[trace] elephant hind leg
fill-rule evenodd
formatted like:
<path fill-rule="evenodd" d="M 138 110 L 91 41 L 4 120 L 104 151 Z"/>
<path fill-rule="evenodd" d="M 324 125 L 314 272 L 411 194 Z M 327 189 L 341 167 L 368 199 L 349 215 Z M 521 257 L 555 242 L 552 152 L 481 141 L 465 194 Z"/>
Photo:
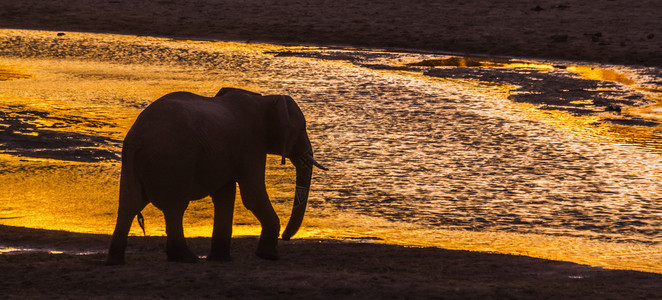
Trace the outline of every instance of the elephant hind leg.
<path fill-rule="evenodd" d="M 170 202 L 175 204 L 162 209 L 165 218 L 167 239 L 166 246 L 166 251 L 169 262 L 170 261 L 189 263 L 194 263 L 199 260 L 198 256 L 191 252 L 186 243 L 183 231 L 183 216 L 185 211 L 188 206 L 188 201 L 182 202 Z"/>
<path fill-rule="evenodd" d="M 116 226 L 112 238 L 107 257 L 106 265 L 113 265 L 124 264 L 125 251 L 127 244 L 127 239 L 133 220 L 145 207 L 149 202 L 145 194 L 143 186 L 136 173 L 134 167 L 133 158 L 135 153 L 123 147 L 122 156 L 122 165 L 120 182 L 119 205 Z"/>
<path fill-rule="evenodd" d="M 120 201 L 116 226 L 112 238 L 108 253 L 108 256 L 106 261 L 106 265 L 118 265 L 126 263 L 124 259 L 128 235 L 133 221 L 135 217 L 148 203 L 135 204 L 124 201 Z"/>
<path fill-rule="evenodd" d="M 232 234 L 233 218 L 236 190 L 236 184 L 234 181 L 229 183 L 211 195 L 214 205 L 214 223 L 213 228 L 211 250 L 207 258 L 210 261 L 231 261 L 230 248 Z"/>

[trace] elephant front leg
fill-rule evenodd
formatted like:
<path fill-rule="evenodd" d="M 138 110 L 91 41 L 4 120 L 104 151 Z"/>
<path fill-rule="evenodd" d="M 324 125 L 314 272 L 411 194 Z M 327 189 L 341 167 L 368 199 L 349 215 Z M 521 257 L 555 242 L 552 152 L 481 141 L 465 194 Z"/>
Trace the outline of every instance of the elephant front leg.
<path fill-rule="evenodd" d="M 231 261 L 230 248 L 232 234 L 233 218 L 236 190 L 236 183 L 233 182 L 220 189 L 211 196 L 214 204 L 214 223 L 212 237 L 211 251 L 207 258 L 210 261 Z"/>
<path fill-rule="evenodd" d="M 271 260 L 277 260 L 279 257 L 277 250 L 277 246 L 280 229 L 280 221 L 269 200 L 263 180 L 260 184 L 251 185 L 239 183 L 242 201 L 246 208 L 250 210 L 254 214 L 261 224 L 262 229 L 256 254 L 260 258 Z"/>
<path fill-rule="evenodd" d="M 163 210 L 166 223 L 166 232 L 167 236 L 166 251 L 169 261 L 189 263 L 194 263 L 198 261 L 198 256 L 191 252 L 186 243 L 183 231 L 183 215 L 188 205 L 188 201 L 182 203 L 178 203 L 164 209 Z"/>

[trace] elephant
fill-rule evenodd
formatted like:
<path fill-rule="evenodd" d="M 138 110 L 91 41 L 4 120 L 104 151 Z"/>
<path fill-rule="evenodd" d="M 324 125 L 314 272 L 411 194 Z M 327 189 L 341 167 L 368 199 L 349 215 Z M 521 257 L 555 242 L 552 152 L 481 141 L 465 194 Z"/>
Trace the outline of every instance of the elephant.
<path fill-rule="evenodd" d="M 254 214 L 262 226 L 256 253 L 258 257 L 269 260 L 278 260 L 277 244 L 280 231 L 280 221 L 270 202 L 265 185 L 266 154 L 282 155 L 282 165 L 287 157 L 296 168 L 296 183 L 292 214 L 281 237 L 287 241 L 299 230 L 305 213 L 312 176 L 313 166 L 326 170 L 324 166 L 315 161 L 303 113 L 291 97 L 282 95 L 265 96 L 237 88 L 223 88 L 213 97 L 206 97 L 187 92 L 174 92 L 161 97 L 146 107 L 139 115 L 123 141 L 121 164 L 118 214 L 106 261 L 107 265 L 124 264 L 129 230 L 136 215 L 144 231 L 144 223 L 141 212 L 149 202 L 163 212 L 166 228 L 166 253 L 169 261 L 193 263 L 199 259 L 187 246 L 183 232 L 183 214 L 191 201 L 211 196 L 214 207 L 214 219 L 210 253 L 206 259 L 213 261 L 229 261 L 236 188 L 238 184 L 243 205 Z"/>

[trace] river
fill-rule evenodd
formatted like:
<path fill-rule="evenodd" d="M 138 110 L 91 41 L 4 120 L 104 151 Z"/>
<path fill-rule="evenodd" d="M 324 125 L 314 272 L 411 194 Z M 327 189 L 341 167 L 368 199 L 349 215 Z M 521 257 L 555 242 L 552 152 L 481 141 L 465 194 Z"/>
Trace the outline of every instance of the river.
<path fill-rule="evenodd" d="M 121 141 L 138 113 L 152 101 L 169 92 L 185 90 L 211 97 L 222 87 L 240 87 L 264 94 L 289 94 L 297 101 L 307 118 L 309 134 L 318 160 L 331 169 L 314 173 L 309 212 L 298 238 L 329 238 L 517 254 L 602 266 L 662 273 L 662 70 L 644 67 L 595 65 L 574 62 L 456 56 L 444 54 L 386 52 L 372 49 L 348 49 L 202 41 L 101 34 L 14 30 L 0 30 L 0 167 L 0 224 L 79 232 L 111 234 L 114 223 L 117 202 Z M 269 157 L 267 176 L 270 197 L 283 223 L 288 220 L 294 188 L 294 168 L 278 165 L 279 157 Z M 193 202 L 185 217 L 186 236 L 210 236 L 213 208 L 209 199 Z M 259 231 L 257 220 L 238 203 L 235 212 L 235 235 L 256 235 Z M 165 234 L 161 213 L 149 205 L 145 212 L 148 236 Z M 131 234 L 142 234 L 135 225 Z"/>

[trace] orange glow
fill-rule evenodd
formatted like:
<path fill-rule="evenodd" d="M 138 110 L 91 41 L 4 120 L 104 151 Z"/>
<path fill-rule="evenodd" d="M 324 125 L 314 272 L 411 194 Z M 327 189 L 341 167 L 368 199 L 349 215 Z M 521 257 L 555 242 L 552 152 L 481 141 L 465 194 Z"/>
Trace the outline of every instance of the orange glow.
<path fill-rule="evenodd" d="M 507 106 L 524 113 L 524 118 L 531 117 L 537 120 L 553 124 L 570 132 L 577 134 L 609 141 L 615 143 L 627 143 L 639 145 L 657 151 L 662 151 L 662 125 L 653 127 L 637 126 L 625 126 L 611 123 L 603 120 L 607 118 L 618 120 L 620 116 L 608 113 L 592 116 L 575 116 L 567 112 L 555 110 L 541 110 L 536 105 L 525 103 L 514 103 L 510 102 Z M 591 80 L 611 81 L 629 86 L 636 90 L 644 92 L 647 98 L 654 100 L 653 104 L 637 107 L 623 107 L 623 113 L 653 121 L 662 122 L 662 93 L 659 89 L 637 86 L 635 81 L 623 72 L 591 66 L 577 66 L 568 66 L 566 70 Z M 460 57 L 452 56 L 444 58 L 424 60 L 406 64 L 410 66 L 455 67 L 491 67 L 514 68 L 526 68 L 542 70 L 554 70 L 554 66 L 550 64 L 506 59 L 475 57 Z M 481 86 L 498 86 L 506 99 L 516 87 L 505 84 L 498 84 L 467 79 L 429 78 L 427 80 L 446 81 Z M 591 99 L 572 100 L 570 103 L 576 104 L 593 104 Z M 417 74 L 413 76 L 424 77 Z"/>
<path fill-rule="evenodd" d="M 208 69 L 173 64 L 169 65 L 150 62 L 126 63 L 89 59 L 23 58 L 0 57 L 0 104 L 7 115 L 19 118 L 24 111 L 46 112 L 48 116 L 24 121 L 39 128 L 96 135 L 121 140 L 143 107 L 168 92 L 186 90 L 211 97 L 223 86 L 242 87 L 260 92 L 293 89 L 290 77 L 280 81 L 278 86 L 264 86 L 271 79 L 256 73 L 250 81 L 235 74 L 245 74 L 219 67 L 216 74 L 210 74 Z M 662 273 L 662 245 L 598 241 L 588 238 L 505 232 L 476 231 L 426 227 L 353 213 L 327 203 L 317 191 L 314 180 L 310 198 L 318 204 L 310 206 L 302 228 L 295 238 L 357 240 L 415 246 L 431 246 L 463 250 L 495 252 L 569 261 L 611 268 L 630 269 Z M 49 159 L 21 157 L 2 153 L 0 157 L 0 224 L 76 232 L 110 234 L 113 229 L 116 215 L 120 162 L 82 163 Z M 468 99 L 476 95 L 485 95 L 484 112 L 501 118 L 528 119 L 549 123 L 584 138 L 595 138 L 617 143 L 624 141 L 660 150 L 660 127 L 633 128 L 604 123 L 604 116 L 577 117 L 564 112 L 541 110 L 533 105 L 512 103 L 507 98 L 514 87 L 468 80 L 455 80 L 426 77 L 416 73 L 365 69 L 343 62 L 316 62 L 312 64 L 330 73 L 359 77 L 365 74 L 380 74 L 380 78 L 425 91 L 432 99 L 441 90 L 450 90 L 461 96 L 459 104 L 476 105 Z M 83 40 L 90 39 L 107 44 L 127 42 L 164 45 L 184 50 L 213 49 L 251 58 L 268 56 L 265 51 L 306 49 L 270 45 L 176 40 L 144 37 L 74 33 L 67 33 L 66 38 Z M 268 156 L 267 176 L 268 192 L 283 226 L 289 218 L 294 192 L 294 170 L 291 165 L 279 165 L 280 157 Z M 191 203 L 184 219 L 185 235 L 209 237 L 212 231 L 213 203 L 207 198 Z M 554 69 L 550 64 L 487 58 L 454 58 L 426 62 L 432 66 L 467 66 Z M 259 223 L 252 214 L 243 207 L 238 194 L 235 209 L 235 236 L 259 235 Z M 586 77 L 632 84 L 632 80 L 613 71 L 577 66 L 568 70 Z M 160 236 L 166 234 L 161 211 L 150 205 L 144 211 L 147 235 Z M 662 117 L 662 102 L 658 99 L 657 104 L 642 108 L 624 108 L 624 112 L 645 116 Z M 0 30 L 4 34 L 30 36 L 53 36 L 52 32 Z M 131 235 L 143 235 L 138 225 L 133 224 Z M 293 65 L 307 60 L 302 58 L 287 58 Z M 119 145 L 108 145 L 113 150 L 119 150 Z M 370 184 L 382 184 L 378 177 Z M 419 105 L 446 105 L 430 102 Z"/>
<path fill-rule="evenodd" d="M 580 75 L 585 78 L 593 80 L 597 80 L 610 81 L 621 83 L 627 85 L 631 85 L 635 83 L 635 81 L 629 78 L 624 74 L 612 70 L 599 68 L 591 66 L 570 66 L 565 69 L 569 71 Z"/>
<path fill-rule="evenodd" d="M 494 67 L 517 68 L 524 68 L 546 70 L 550 70 L 554 69 L 554 65 L 539 63 L 531 61 L 523 61 L 505 58 L 475 57 L 470 57 L 450 56 L 448 57 L 435 59 L 431 59 L 413 62 L 406 64 L 410 66 L 447 67 Z"/>
<path fill-rule="evenodd" d="M 4 81 L 20 79 L 26 79 L 31 77 L 31 75 L 23 72 L 23 71 L 14 67 L 12 67 L 8 65 L 0 64 L 0 81 Z"/>
<path fill-rule="evenodd" d="M 662 135 L 659 134 L 662 130 L 662 126 L 651 127 L 637 126 L 638 127 L 619 125 L 603 121 L 604 116 L 575 116 L 565 111 L 551 110 L 542 110 L 534 105 L 526 103 L 511 103 L 512 107 L 523 112 L 528 116 L 540 121 L 553 124 L 558 127 L 578 135 L 616 143 L 624 143 L 635 144 L 656 151 L 662 151 Z"/>

